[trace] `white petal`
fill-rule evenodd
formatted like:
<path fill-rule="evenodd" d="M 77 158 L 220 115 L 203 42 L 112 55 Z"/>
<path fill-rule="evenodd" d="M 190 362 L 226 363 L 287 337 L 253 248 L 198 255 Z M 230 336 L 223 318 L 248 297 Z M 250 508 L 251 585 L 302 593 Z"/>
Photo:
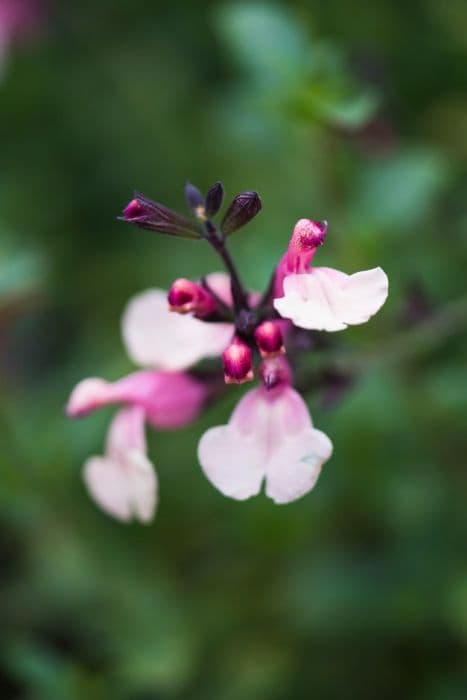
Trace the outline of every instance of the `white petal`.
<path fill-rule="evenodd" d="M 140 407 L 127 407 L 117 413 L 108 431 L 106 456 L 100 457 L 92 457 L 85 463 L 83 478 L 91 496 L 105 512 L 122 521 L 129 521 L 134 518 L 144 522 L 150 521 L 153 517 L 158 498 L 158 481 L 152 465 L 145 453 L 144 412 Z"/>
<path fill-rule="evenodd" d="M 198 448 L 198 457 L 204 473 L 214 486 L 226 496 L 239 500 L 244 500 L 259 493 L 264 475 L 265 454 L 264 449 L 264 443 L 258 441 L 254 434 L 246 435 L 240 433 L 230 425 L 211 428 L 202 436 Z"/>
<path fill-rule="evenodd" d="M 166 370 L 180 370 L 190 367 L 203 358 L 220 355 L 228 344 L 233 334 L 232 324 L 216 323 L 206 323 L 190 316 L 177 314 L 168 310 L 167 295 L 163 290 L 153 288 L 131 299 L 124 313 L 122 323 L 123 338 L 128 354 L 135 363 L 145 367 Z"/>
<path fill-rule="evenodd" d="M 85 463 L 83 477 L 88 490 L 91 496 L 100 507 L 108 514 L 120 520 L 127 522 L 134 518 L 144 522 L 149 522 L 153 518 L 157 501 L 158 490 L 157 478 L 150 462 L 145 455 L 134 450 L 128 452 L 124 459 L 117 460 L 110 457 L 92 457 Z"/>
<path fill-rule="evenodd" d="M 266 481 L 266 494 L 277 503 L 286 503 L 296 500 L 310 491 L 314 486 L 320 474 L 322 465 L 332 454 L 332 444 L 328 437 L 321 431 L 312 428 L 308 428 L 299 434 L 284 440 L 271 456 L 268 466 Z"/>
<path fill-rule="evenodd" d="M 132 512 L 129 500 L 127 497 L 128 486 L 124 471 L 120 467 L 119 463 L 109 458 L 95 456 L 86 461 L 84 468 L 83 477 L 90 495 L 100 508 L 110 515 L 123 521 L 130 521 L 132 517 Z"/>
<path fill-rule="evenodd" d="M 310 273 L 289 275 L 284 280 L 284 297 L 273 300 L 276 310 L 285 318 L 289 318 L 298 326 L 308 329 L 331 331 L 344 330 L 348 325 L 363 324 L 382 307 L 388 295 L 388 279 L 381 267 L 348 275 L 330 268 L 312 268 Z"/>

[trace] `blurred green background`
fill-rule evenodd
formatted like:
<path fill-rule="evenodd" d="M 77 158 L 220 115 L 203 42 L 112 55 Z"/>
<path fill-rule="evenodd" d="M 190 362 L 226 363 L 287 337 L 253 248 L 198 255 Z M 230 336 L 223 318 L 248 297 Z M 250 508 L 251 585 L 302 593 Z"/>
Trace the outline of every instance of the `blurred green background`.
<path fill-rule="evenodd" d="M 462 0 L 309 1 L 228 4 L 204 1 L 83 0 L 49 5 L 41 32 L 31 42 L 14 45 L 0 87 L 0 619 L 0 694 L 2 698 L 118 700 L 280 700 L 318 698 L 457 700 L 467 697 L 467 289 L 467 166 L 467 4 Z M 296 503 L 279 508 L 262 496 L 241 504 L 224 498 L 204 479 L 196 460 L 197 439 L 208 426 L 225 421 L 242 391 L 236 387 L 194 425 L 178 433 L 150 434 L 150 450 L 162 484 L 160 510 L 152 526 L 122 525 L 102 514 L 85 494 L 80 471 L 86 456 L 101 453 L 111 409 L 77 422 L 66 421 L 62 408 L 74 383 L 90 374 L 114 379 L 132 368 L 120 342 L 119 319 L 128 297 L 150 286 L 167 287 L 176 276 L 196 277 L 219 266 L 207 246 L 158 236 L 120 224 L 115 219 L 136 188 L 174 208 L 183 209 L 183 186 L 187 178 L 203 189 L 221 178 L 230 196 L 249 188 L 261 192 L 264 210 L 250 225 L 232 237 L 232 251 L 250 287 L 264 287 L 298 217 L 327 218 L 331 228 L 318 262 L 350 272 L 381 265 L 390 277 L 390 299 L 375 320 L 334 337 L 334 353 L 359 365 L 362 374 L 340 403 L 326 411 L 319 390 L 307 395 L 316 425 L 331 436 L 335 450 L 314 492 Z M 310 352 L 303 369 L 314 367 Z"/>

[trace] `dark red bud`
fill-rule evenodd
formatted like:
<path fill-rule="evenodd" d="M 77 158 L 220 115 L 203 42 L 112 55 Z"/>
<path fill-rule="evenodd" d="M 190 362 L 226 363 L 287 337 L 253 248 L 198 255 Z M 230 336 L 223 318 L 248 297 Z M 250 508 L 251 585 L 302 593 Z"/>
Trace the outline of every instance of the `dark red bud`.
<path fill-rule="evenodd" d="M 262 207 L 261 201 L 259 195 L 255 192 L 248 191 L 240 194 L 235 197 L 229 207 L 224 217 L 221 225 L 221 229 L 224 235 L 229 235 L 238 229 L 244 226 L 258 214 Z"/>
<path fill-rule="evenodd" d="M 194 223 L 183 216 L 159 203 L 152 201 L 140 193 L 136 193 L 134 199 L 130 201 L 124 210 L 121 218 L 124 222 L 131 223 L 141 228 L 165 234 L 194 239 L 199 239 L 201 236 Z"/>
<path fill-rule="evenodd" d="M 237 337 L 228 348 L 224 351 L 222 356 L 224 371 L 224 379 L 227 384 L 235 383 L 240 384 L 253 380 L 253 369 L 252 352 L 249 346 L 239 339 Z"/>
<path fill-rule="evenodd" d="M 214 311 L 216 307 L 216 303 L 208 291 L 201 286 L 187 279 L 180 278 L 173 283 L 168 293 L 168 299 L 170 310 L 181 314 L 192 313 L 199 317 L 206 316 Z"/>
<path fill-rule="evenodd" d="M 285 353 L 282 334 L 279 321 L 263 321 L 256 329 L 255 334 L 255 339 L 262 358 Z"/>
<path fill-rule="evenodd" d="M 224 190 L 223 186 L 221 182 L 216 182 L 208 191 L 205 200 L 205 206 L 206 216 L 210 218 L 216 215 L 220 209 L 222 205 L 224 194 Z"/>

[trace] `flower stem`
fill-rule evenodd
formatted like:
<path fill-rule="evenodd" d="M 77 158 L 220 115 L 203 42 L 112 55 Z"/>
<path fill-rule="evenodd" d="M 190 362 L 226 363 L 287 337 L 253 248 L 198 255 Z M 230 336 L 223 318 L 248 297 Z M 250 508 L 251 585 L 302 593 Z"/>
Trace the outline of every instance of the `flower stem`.
<path fill-rule="evenodd" d="M 208 220 L 205 225 L 206 239 L 221 258 L 230 276 L 232 295 L 235 313 L 237 314 L 242 311 L 247 311 L 250 309 L 248 301 L 248 296 L 238 274 L 236 267 L 226 246 L 224 239 L 220 237 L 214 224 Z"/>

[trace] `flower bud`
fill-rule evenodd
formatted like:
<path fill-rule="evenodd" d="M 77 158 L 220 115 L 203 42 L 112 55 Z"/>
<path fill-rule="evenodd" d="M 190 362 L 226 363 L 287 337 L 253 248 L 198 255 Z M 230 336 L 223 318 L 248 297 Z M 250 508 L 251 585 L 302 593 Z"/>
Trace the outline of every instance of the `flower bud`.
<path fill-rule="evenodd" d="M 222 205 L 224 194 L 224 190 L 223 186 L 221 182 L 216 182 L 208 191 L 205 200 L 205 211 L 208 218 L 215 216 L 218 212 Z"/>
<path fill-rule="evenodd" d="M 134 224 L 138 227 L 160 233 L 198 240 L 201 236 L 195 225 L 192 222 L 181 215 L 159 203 L 153 201 L 136 192 L 134 197 L 123 211 L 123 216 L 119 218 L 125 222 Z"/>
<path fill-rule="evenodd" d="M 227 384 L 235 383 L 240 384 L 253 380 L 253 371 L 252 352 L 249 346 L 245 344 L 241 339 L 235 338 L 229 347 L 227 347 L 222 356 L 224 371 L 224 379 Z"/>
<path fill-rule="evenodd" d="M 292 374 L 289 364 L 284 356 L 276 355 L 276 356 L 265 358 L 261 364 L 259 370 L 260 376 L 263 383 L 267 390 L 271 390 L 284 385 L 290 385 L 292 380 Z"/>
<path fill-rule="evenodd" d="M 280 322 L 267 320 L 263 322 L 256 328 L 255 335 L 255 339 L 260 353 L 263 358 L 277 355 L 285 353 L 282 334 L 280 326 Z"/>
<path fill-rule="evenodd" d="M 201 286 L 187 279 L 180 278 L 176 280 L 172 285 L 168 293 L 168 299 L 170 310 L 181 314 L 192 313 L 199 317 L 207 316 L 214 311 L 216 307 L 216 303 L 208 291 Z"/>
<path fill-rule="evenodd" d="M 190 183 L 188 182 L 185 187 L 185 197 L 188 207 L 192 210 L 197 219 L 204 220 L 206 217 L 205 204 L 204 199 L 199 189 Z"/>
<path fill-rule="evenodd" d="M 221 225 L 221 229 L 224 235 L 229 235 L 249 222 L 258 214 L 262 207 L 261 201 L 259 195 L 255 192 L 247 191 L 236 196 L 230 205 L 224 217 Z"/>

